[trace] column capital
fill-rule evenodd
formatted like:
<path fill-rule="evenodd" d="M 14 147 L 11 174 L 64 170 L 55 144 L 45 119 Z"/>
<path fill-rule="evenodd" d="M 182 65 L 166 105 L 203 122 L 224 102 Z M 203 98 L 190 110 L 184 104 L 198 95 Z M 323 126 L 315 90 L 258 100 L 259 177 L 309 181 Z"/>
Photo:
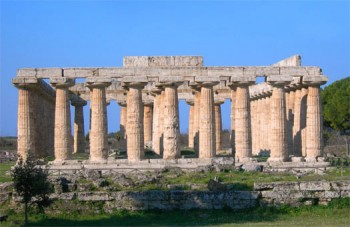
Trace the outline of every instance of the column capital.
<path fill-rule="evenodd" d="M 163 91 L 159 88 L 155 88 L 151 90 L 150 93 L 152 96 L 156 96 L 162 93 L 160 92 Z"/>
<path fill-rule="evenodd" d="M 75 82 L 75 80 L 73 79 L 62 77 L 52 77 L 54 78 L 50 78 L 50 84 L 55 87 L 58 88 L 68 88 L 74 86 Z"/>
<path fill-rule="evenodd" d="M 215 105 L 220 105 L 224 103 L 224 100 L 222 99 L 218 99 L 214 100 L 214 102 Z"/>
<path fill-rule="evenodd" d="M 126 100 L 121 100 L 123 101 L 118 101 L 118 104 L 123 107 L 126 107 L 127 105 L 127 104 Z"/>
<path fill-rule="evenodd" d="M 131 88 L 139 89 L 143 89 L 147 84 L 147 82 L 124 82 L 123 88 L 124 87 L 128 89 Z"/>
<path fill-rule="evenodd" d="M 175 81 L 173 82 L 162 82 L 156 85 L 158 87 L 177 87 L 181 85 L 182 84 L 184 83 L 180 81 Z"/>
<path fill-rule="evenodd" d="M 254 84 L 255 82 L 256 81 L 252 81 L 248 80 L 250 81 L 232 81 L 228 84 L 228 88 L 229 87 L 232 89 L 236 89 L 238 87 L 248 87 Z"/>
<path fill-rule="evenodd" d="M 304 76 L 302 79 L 302 84 L 308 86 L 314 86 L 312 87 L 320 86 L 324 84 L 328 81 L 328 77 L 323 75 L 318 75 L 320 76 Z"/>
<path fill-rule="evenodd" d="M 194 106 L 194 99 L 186 99 L 186 102 L 187 104 L 192 106 L 193 104 Z"/>
<path fill-rule="evenodd" d="M 197 82 L 198 86 L 201 87 L 212 87 L 220 83 L 217 81 L 211 81 L 209 82 Z"/>
<path fill-rule="evenodd" d="M 78 96 L 75 95 L 71 95 L 71 105 L 78 107 L 81 107 L 86 105 L 87 103 L 86 101 Z"/>
<path fill-rule="evenodd" d="M 267 83 L 275 88 L 283 88 L 287 85 L 290 84 L 290 81 L 268 81 L 269 82 Z"/>
<path fill-rule="evenodd" d="M 98 88 L 105 88 L 111 85 L 111 82 L 101 82 L 95 81 L 97 82 L 88 81 L 85 86 L 89 88 L 89 89 Z"/>
<path fill-rule="evenodd" d="M 16 77 L 12 79 L 12 83 L 13 83 L 15 87 L 23 89 L 35 88 L 38 82 L 38 79 L 34 78 L 32 78 Z"/>
<path fill-rule="evenodd" d="M 145 106 L 151 106 L 149 107 L 153 106 L 153 102 L 149 101 L 144 101 L 143 104 Z"/>
<path fill-rule="evenodd" d="M 190 82 L 189 84 L 189 88 L 190 86 L 192 90 L 195 91 L 200 91 L 200 87 L 199 87 L 198 83 L 194 82 Z"/>

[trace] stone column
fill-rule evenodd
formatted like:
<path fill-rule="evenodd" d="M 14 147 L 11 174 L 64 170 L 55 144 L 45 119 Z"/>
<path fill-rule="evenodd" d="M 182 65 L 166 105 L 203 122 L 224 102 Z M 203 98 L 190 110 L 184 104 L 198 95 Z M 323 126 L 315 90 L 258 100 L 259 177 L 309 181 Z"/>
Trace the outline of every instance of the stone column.
<path fill-rule="evenodd" d="M 105 89 L 111 84 L 107 82 L 88 82 L 88 86 L 91 91 L 90 96 L 91 118 L 90 143 L 90 162 L 102 162 L 106 160 L 108 156 L 108 140 L 107 117 L 107 113 L 106 94 Z"/>
<path fill-rule="evenodd" d="M 123 151 L 126 151 L 126 140 L 127 136 L 126 133 L 127 125 L 126 127 L 127 121 L 127 110 L 126 101 L 122 101 L 124 102 L 118 102 L 118 103 L 120 106 L 120 131 L 119 129 L 120 134 L 119 149 Z"/>
<path fill-rule="evenodd" d="M 221 108 L 221 104 L 225 103 L 224 102 L 223 100 L 217 100 L 213 103 L 215 104 L 214 110 L 215 122 L 215 130 L 216 140 L 215 138 L 216 144 L 216 150 L 217 152 L 221 150 L 222 148 L 221 142 L 222 142 L 221 138 L 222 128 L 222 123 Z"/>
<path fill-rule="evenodd" d="M 276 82 L 272 84 L 274 85 L 273 89 L 270 106 L 271 114 L 270 123 L 271 129 L 270 127 L 270 132 L 271 137 L 270 144 L 271 153 L 268 162 L 282 162 L 287 160 L 288 156 L 287 144 L 286 123 L 286 118 L 285 99 L 284 88 L 285 82 Z"/>
<path fill-rule="evenodd" d="M 235 124 L 235 140 L 236 162 L 242 162 L 248 161 L 252 156 L 251 130 L 250 113 L 249 83 L 240 83 L 236 89 L 236 93 Z"/>
<path fill-rule="evenodd" d="M 236 87 L 231 87 L 231 112 L 230 116 L 231 124 L 231 140 L 232 156 L 235 157 L 235 123 L 235 117 L 236 99 Z"/>
<path fill-rule="evenodd" d="M 199 158 L 210 158 L 215 157 L 216 153 L 216 149 L 215 122 L 214 101 L 213 86 L 217 84 L 213 82 L 205 82 L 200 84 L 201 88 L 200 111 L 200 118 L 199 141 Z"/>
<path fill-rule="evenodd" d="M 82 100 L 78 100 L 80 101 L 72 101 L 72 105 L 75 106 L 74 128 L 74 149 L 73 153 L 84 153 L 85 151 L 85 139 L 84 122 L 83 107 L 86 105 L 86 101 Z"/>
<path fill-rule="evenodd" d="M 154 97 L 153 108 L 153 118 L 152 125 L 153 123 L 152 130 L 152 148 L 155 153 L 159 155 L 161 155 L 160 142 L 160 116 L 162 113 L 160 112 L 161 110 L 161 91 L 160 89 L 155 89 L 151 91 L 151 93 Z"/>
<path fill-rule="evenodd" d="M 140 160 L 144 158 L 144 136 L 143 113 L 144 115 L 142 100 L 142 90 L 146 83 L 136 82 L 133 82 L 125 84 L 129 88 L 127 95 L 127 152 L 129 161 L 136 161 Z"/>
<path fill-rule="evenodd" d="M 195 135 L 194 130 L 194 122 L 195 118 L 194 103 L 193 101 L 187 101 L 190 107 L 189 112 L 189 121 L 188 138 L 188 147 L 190 148 L 194 148 L 194 139 Z"/>
<path fill-rule="evenodd" d="M 250 100 L 251 114 L 251 126 L 252 144 L 252 153 L 253 155 L 257 155 L 259 153 L 258 151 L 259 147 L 258 130 L 259 127 L 258 122 L 258 110 L 257 110 L 259 103 L 260 99 Z"/>
<path fill-rule="evenodd" d="M 73 150 L 71 139 L 72 135 L 71 134 L 71 119 L 70 112 L 69 93 L 68 88 L 74 85 L 74 81 L 70 79 L 64 78 L 59 78 L 51 80 L 51 84 L 56 87 L 56 96 L 55 117 L 54 144 L 55 162 L 60 162 L 71 158 L 71 154 Z"/>
<path fill-rule="evenodd" d="M 18 156 L 25 160 L 26 160 L 30 151 L 31 157 L 35 151 L 34 150 L 34 135 L 35 131 L 34 124 L 33 111 L 31 105 L 31 94 L 32 96 L 31 86 L 26 84 L 14 84 L 18 89 L 18 118 L 17 137 L 18 135 L 17 144 L 17 148 Z"/>
<path fill-rule="evenodd" d="M 300 157 L 302 156 L 301 147 L 301 132 L 300 128 L 301 122 L 301 89 L 297 89 L 295 92 L 294 105 L 294 110 L 293 129 L 293 152 L 294 156 Z"/>
<path fill-rule="evenodd" d="M 175 83 L 166 83 L 161 85 L 165 86 L 164 93 L 164 113 L 163 111 L 164 119 L 163 123 L 164 129 L 164 133 L 163 142 L 164 146 L 163 159 L 175 159 L 180 157 L 180 141 L 179 126 L 179 122 L 178 101 L 177 88 L 179 84 Z"/>
<path fill-rule="evenodd" d="M 287 131 L 288 149 L 288 154 L 290 155 L 294 154 L 294 150 L 293 145 L 294 147 L 293 134 L 294 115 L 294 106 L 295 92 L 294 90 L 290 90 L 288 93 L 288 96 L 285 97 L 288 98 L 288 102 L 286 102 L 286 109 L 287 127 Z"/>
<path fill-rule="evenodd" d="M 307 125 L 306 129 L 307 133 L 306 138 L 306 156 L 305 160 L 308 162 L 313 162 L 317 161 L 317 158 L 323 156 L 322 143 L 323 142 L 322 137 L 322 112 L 320 96 L 320 84 L 316 83 L 312 83 L 308 88 L 307 103 Z"/>
<path fill-rule="evenodd" d="M 199 139 L 200 131 L 199 133 L 200 123 L 200 112 L 201 104 L 200 106 L 201 96 L 200 89 L 197 84 L 191 84 L 193 99 L 194 97 L 194 102 L 193 106 L 194 110 L 193 130 L 194 150 L 197 152 L 199 152 Z"/>
<path fill-rule="evenodd" d="M 307 124 L 306 126 L 307 118 L 307 110 L 308 106 L 307 103 L 308 89 L 305 87 L 304 86 L 301 90 L 301 94 L 300 119 L 300 123 L 301 141 L 301 152 L 303 157 L 307 156 L 306 155 L 306 136 L 307 130 L 306 132 Z"/>
<path fill-rule="evenodd" d="M 153 103 L 151 102 L 147 102 L 145 103 L 144 104 L 144 142 L 147 148 L 152 146 L 152 130 L 153 112 Z"/>

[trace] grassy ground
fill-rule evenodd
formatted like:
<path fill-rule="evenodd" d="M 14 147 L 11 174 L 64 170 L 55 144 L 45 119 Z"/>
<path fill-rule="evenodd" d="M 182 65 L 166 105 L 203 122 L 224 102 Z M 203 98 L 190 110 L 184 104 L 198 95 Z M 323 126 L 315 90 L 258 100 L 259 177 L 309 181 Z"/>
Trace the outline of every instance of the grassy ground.
<path fill-rule="evenodd" d="M 5 173 L 7 172 L 7 171 L 11 169 L 11 167 L 16 163 L 14 162 L 11 162 L 7 163 L 0 163 L 0 183 L 12 181 L 11 176 Z"/>
<path fill-rule="evenodd" d="M 42 214 L 30 214 L 30 226 L 125 226 L 285 226 L 347 226 L 350 222 L 350 199 L 343 199 L 332 202 L 327 206 L 320 206 L 293 208 L 289 207 L 271 208 L 259 208 L 240 211 L 224 210 L 202 210 L 180 211 L 141 211 L 137 212 L 121 211 L 117 211 L 111 214 L 82 214 L 71 212 L 67 212 L 59 214 L 46 215 Z M 3 226 L 17 226 L 23 223 L 23 213 L 16 214 L 12 213 L 6 222 L 0 224 Z"/>

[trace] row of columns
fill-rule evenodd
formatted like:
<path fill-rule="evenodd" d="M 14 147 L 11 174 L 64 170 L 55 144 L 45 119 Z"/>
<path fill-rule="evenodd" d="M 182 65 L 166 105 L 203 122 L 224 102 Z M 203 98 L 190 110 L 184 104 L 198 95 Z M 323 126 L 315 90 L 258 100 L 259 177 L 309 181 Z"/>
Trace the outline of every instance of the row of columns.
<path fill-rule="evenodd" d="M 250 102 L 249 91 L 250 82 L 231 85 L 231 97 L 232 101 L 231 116 L 231 124 L 233 151 L 238 162 L 248 161 L 252 156 L 252 150 L 270 149 L 271 153 L 269 161 L 285 161 L 290 153 L 297 154 L 300 150 L 309 162 L 321 155 L 322 142 L 321 138 L 321 114 L 319 84 L 312 84 L 306 88 L 300 89 L 286 95 L 284 89 L 285 83 L 274 83 L 271 97 L 266 97 Z M 128 91 L 125 105 L 121 107 L 121 125 L 120 136 L 127 139 L 126 147 L 129 161 L 140 160 L 144 158 L 144 143 L 152 143 L 153 150 L 165 159 L 175 159 L 180 157 L 178 98 L 177 91 L 178 83 L 164 83 L 152 92 L 154 99 L 153 107 L 149 104 L 143 105 L 142 100 L 142 90 L 146 83 L 135 82 L 124 84 Z M 214 102 L 213 86 L 218 82 L 200 82 L 192 86 L 194 95 L 193 106 L 190 102 L 189 133 L 189 145 L 194 147 L 199 153 L 199 158 L 210 158 L 216 156 L 216 151 L 221 149 L 221 101 Z M 55 161 L 62 161 L 70 159 L 73 152 L 80 152 L 84 150 L 84 122 L 82 109 L 86 102 L 71 102 L 75 107 L 75 122 L 74 141 L 71 135 L 70 116 L 70 98 L 68 88 L 75 83 L 71 80 L 63 78 L 50 83 L 56 88 L 55 120 L 46 122 L 54 122 L 54 147 Z M 90 160 L 100 162 L 107 159 L 108 151 L 108 140 L 106 101 L 106 93 L 105 88 L 111 84 L 107 82 L 89 82 L 91 105 Z M 19 154 L 25 156 L 28 151 L 41 148 L 34 144 L 39 141 L 35 136 L 35 119 L 33 115 L 34 108 L 33 101 L 34 93 L 30 92 L 29 88 L 19 85 L 18 136 L 18 145 Z M 50 106 L 52 111 L 52 102 L 37 102 Z M 41 133 L 49 137 L 53 132 Z M 47 118 L 53 118 L 52 114 L 47 114 Z M 301 113 L 307 109 L 306 115 Z M 48 130 L 53 128 L 48 125 Z M 289 139 L 293 134 L 293 140 Z M 307 134 L 307 142 L 304 138 Z M 304 119 L 306 125 L 303 127 Z"/>

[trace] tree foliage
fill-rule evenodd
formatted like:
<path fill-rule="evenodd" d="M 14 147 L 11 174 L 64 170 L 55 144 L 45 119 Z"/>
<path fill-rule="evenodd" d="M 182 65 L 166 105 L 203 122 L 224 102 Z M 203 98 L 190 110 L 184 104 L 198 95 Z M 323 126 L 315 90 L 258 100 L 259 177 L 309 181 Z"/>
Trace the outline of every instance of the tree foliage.
<path fill-rule="evenodd" d="M 25 226 L 28 222 L 28 210 L 29 206 L 33 204 L 37 204 L 39 209 L 43 211 L 43 207 L 49 205 L 49 200 L 48 195 L 52 190 L 51 184 L 48 180 L 48 175 L 47 171 L 39 167 L 37 167 L 35 162 L 29 156 L 25 162 L 20 156 L 17 164 L 12 171 L 12 178 L 14 183 L 14 187 L 17 193 L 21 197 L 21 201 L 25 206 Z"/>
<path fill-rule="evenodd" d="M 350 130 L 350 77 L 349 77 L 336 81 L 330 85 L 325 88 L 322 92 L 323 114 L 324 122 L 325 126 L 333 128 L 334 130 L 341 131 L 345 132 Z"/>

